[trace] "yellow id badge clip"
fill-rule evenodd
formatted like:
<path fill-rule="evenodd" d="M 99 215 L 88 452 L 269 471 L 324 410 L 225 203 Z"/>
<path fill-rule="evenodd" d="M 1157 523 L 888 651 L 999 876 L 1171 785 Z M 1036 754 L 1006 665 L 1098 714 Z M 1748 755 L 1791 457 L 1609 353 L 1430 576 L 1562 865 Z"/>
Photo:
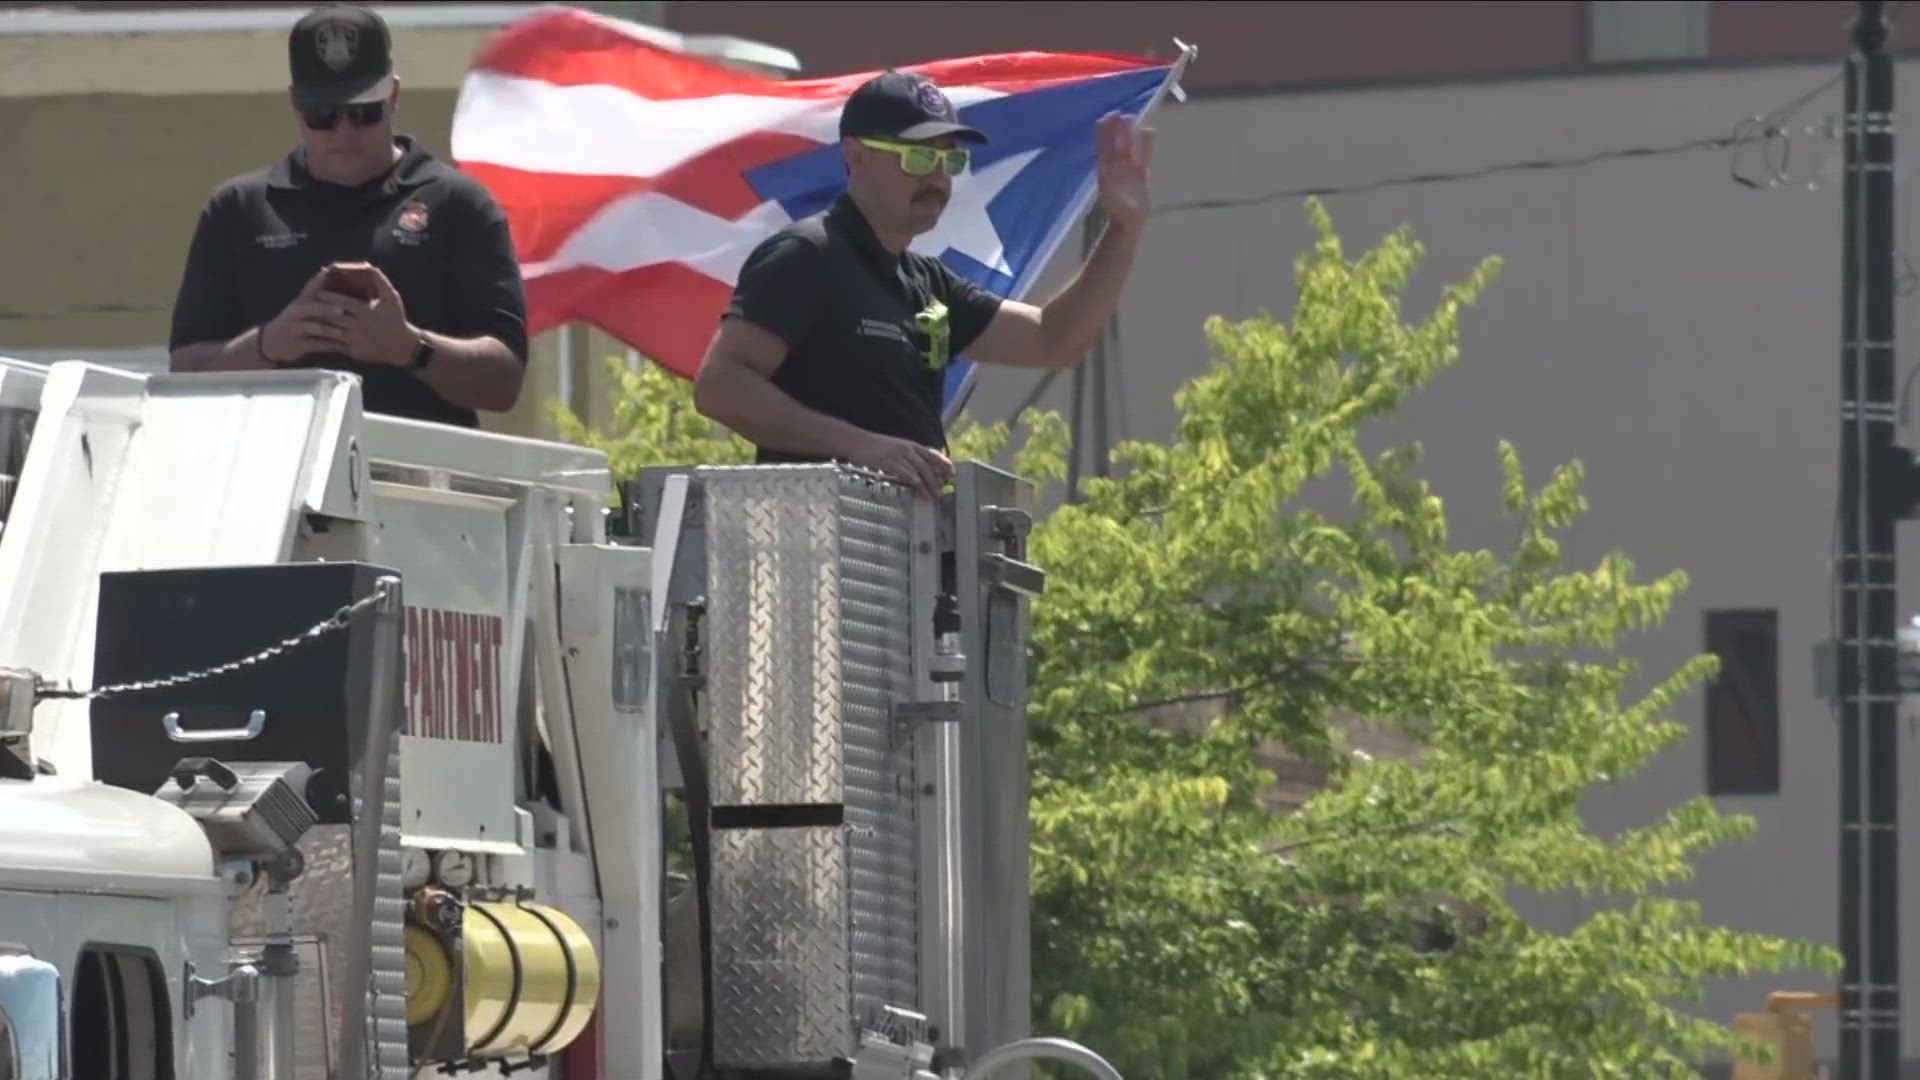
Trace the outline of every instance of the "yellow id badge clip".
<path fill-rule="evenodd" d="M 943 371 L 949 360 L 950 335 L 949 312 L 947 306 L 939 300 L 933 300 L 915 316 L 916 328 L 923 340 L 923 357 L 930 368 Z"/>

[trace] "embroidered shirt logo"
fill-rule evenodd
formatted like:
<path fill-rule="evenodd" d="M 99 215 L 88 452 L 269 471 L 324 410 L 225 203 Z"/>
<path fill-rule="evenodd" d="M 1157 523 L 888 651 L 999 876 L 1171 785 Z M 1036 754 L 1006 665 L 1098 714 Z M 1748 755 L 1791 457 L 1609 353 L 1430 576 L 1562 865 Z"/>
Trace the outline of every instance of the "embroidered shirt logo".
<path fill-rule="evenodd" d="M 861 337 L 890 340 L 913 348 L 913 343 L 907 332 L 895 323 L 873 318 L 861 318 L 856 328 L 856 334 Z"/>
<path fill-rule="evenodd" d="M 409 200 L 399 211 L 396 222 L 398 228 L 407 232 L 420 232 L 425 229 L 429 218 L 429 212 L 427 206 L 419 200 Z"/>

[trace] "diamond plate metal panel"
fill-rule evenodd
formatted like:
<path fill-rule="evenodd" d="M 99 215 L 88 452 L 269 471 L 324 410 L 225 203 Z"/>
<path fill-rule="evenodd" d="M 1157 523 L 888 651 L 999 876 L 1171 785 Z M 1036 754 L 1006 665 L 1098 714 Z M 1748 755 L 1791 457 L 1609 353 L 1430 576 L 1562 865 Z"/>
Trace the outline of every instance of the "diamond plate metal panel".
<path fill-rule="evenodd" d="M 728 1068 L 776 1067 L 849 1055 L 854 1052 L 850 960 L 846 944 L 845 853 L 841 829 L 821 827 L 774 830 L 723 830 L 713 835 L 714 1003 L 716 1059 Z"/>
<path fill-rule="evenodd" d="M 811 1066 L 853 1054 L 862 1025 L 877 1021 L 885 1007 L 918 1008 L 919 854 L 912 741 L 894 746 L 891 707 L 911 694 L 909 493 L 832 466 L 700 469 L 707 556 L 705 639 L 708 694 L 704 706 L 712 800 L 715 806 L 839 806 L 842 827 L 717 831 L 714 836 L 715 1019 L 722 1063 L 732 1067 Z"/>
<path fill-rule="evenodd" d="M 761 470 L 703 470 L 709 567 L 707 631 L 712 802 L 721 806 L 826 804 L 840 801 L 839 590 L 835 572 L 838 533 L 837 476 L 831 468 L 808 468 L 768 476 Z"/>
<path fill-rule="evenodd" d="M 917 800 L 911 741 L 895 748 L 890 706 L 907 695 L 912 683 L 908 498 L 850 477 L 843 477 L 840 495 L 841 520 L 840 551 L 844 788 L 850 864 L 849 901 L 855 1016 L 870 1023 L 888 1006 L 916 1009 L 919 1005 L 918 936 L 919 913 Z"/>
<path fill-rule="evenodd" d="M 389 743 L 383 793 L 383 813 L 376 858 L 377 878 L 370 946 L 372 950 L 370 969 L 369 1031 L 375 1042 L 375 1052 L 368 1056 L 377 1061 L 379 1080 L 405 1080 L 410 1074 L 406 1012 L 407 958 L 405 952 L 405 892 L 401 840 L 403 817 L 400 734 L 394 732 Z M 355 798 L 356 815 L 364 803 Z"/>

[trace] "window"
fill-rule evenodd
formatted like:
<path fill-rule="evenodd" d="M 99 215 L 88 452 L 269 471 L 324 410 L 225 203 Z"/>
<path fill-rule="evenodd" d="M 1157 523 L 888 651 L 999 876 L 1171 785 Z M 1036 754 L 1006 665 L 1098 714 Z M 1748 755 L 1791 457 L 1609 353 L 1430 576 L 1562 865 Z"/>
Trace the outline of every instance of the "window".
<path fill-rule="evenodd" d="M 1720 674 L 1706 687 L 1707 782 L 1709 795 L 1750 795 L 1777 794 L 1780 789 L 1780 752 L 1778 650 L 1778 613 L 1774 610 L 1708 610 L 1705 619 L 1705 650 L 1719 657 Z"/>
<path fill-rule="evenodd" d="M 150 952 L 92 945 L 82 952 L 75 983 L 71 1030 L 77 1034 L 71 1049 L 74 1076 L 113 1080 L 174 1080 L 168 989 L 156 958 Z"/>
<path fill-rule="evenodd" d="M 40 960 L 24 947 L 0 942 L 0 1080 L 59 1080 L 67 1075 L 62 1065 L 62 1006 L 60 973 L 51 964 Z"/>
<path fill-rule="evenodd" d="M 1703 0 L 1589 0 L 1587 7 L 1588 59 L 1595 63 L 1667 60 L 1702 57 L 1709 54 L 1709 5 Z"/>

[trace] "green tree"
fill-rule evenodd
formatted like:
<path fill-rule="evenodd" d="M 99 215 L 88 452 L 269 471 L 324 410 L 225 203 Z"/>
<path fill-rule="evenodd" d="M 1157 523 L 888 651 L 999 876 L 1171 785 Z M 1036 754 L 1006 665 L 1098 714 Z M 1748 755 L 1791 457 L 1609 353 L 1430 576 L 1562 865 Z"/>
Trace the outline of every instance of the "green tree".
<path fill-rule="evenodd" d="M 1079 1039 L 1109 1055 L 1129 1078 L 1412 1078 L 1685 1076 L 1716 1051 L 1753 1052 L 1722 1023 L 1686 1013 L 1711 977 L 1837 969 L 1832 949 L 1709 926 L 1695 906 L 1665 895 L 1705 849 L 1751 832 L 1751 819 L 1722 815 L 1704 797 L 1670 808 L 1658 824 L 1606 838 L 1590 833 L 1579 814 L 1582 797 L 1631 773 L 1687 733 L 1667 712 L 1715 667 L 1698 656 L 1636 693 L 1637 666 L 1614 652 L 1622 636 L 1660 623 L 1686 583 L 1680 572 L 1644 581 L 1621 553 L 1583 570 L 1562 568 L 1557 538 L 1585 511 L 1577 462 L 1530 488 L 1513 446 L 1498 444 L 1499 484 L 1518 539 L 1510 553 L 1454 549 L 1441 500 L 1416 474 L 1417 444 L 1367 453 L 1362 432 L 1457 361 L 1458 318 L 1495 276 L 1497 259 L 1479 266 L 1422 320 L 1403 317 L 1403 292 L 1423 253 L 1404 229 L 1350 260 L 1321 206 L 1309 204 L 1318 241 L 1297 260 L 1298 299 L 1291 320 L 1208 321 L 1214 364 L 1177 394 L 1178 431 L 1167 444 L 1129 443 L 1114 451 L 1118 476 L 1094 479 L 1035 527 L 1031 554 L 1051 575 L 1031 622 L 1035 1027 Z M 666 422 L 685 384 L 641 378 L 623 389 L 660 394 L 653 404 L 630 404 L 617 462 L 688 461 L 729 444 Z M 1508 902 L 1514 890 L 1592 893 L 1615 901 L 1566 935 L 1530 927 Z M 1047 480 L 1063 477 L 1064 424 L 1049 413 L 1029 420 L 1018 468 Z M 1275 746 L 1324 771 L 1324 784 L 1293 814 L 1273 810 Z M 1352 511 L 1334 518 L 1303 506 L 1302 489 L 1318 480 L 1350 488 Z M 1351 745 L 1368 724 L 1397 733 L 1410 752 L 1372 760 Z M 1007 426 L 966 427 L 964 454 L 984 460 L 1006 449 Z"/>
<path fill-rule="evenodd" d="M 701 415 L 693 405 L 691 383 L 646 360 L 630 369 L 623 357 L 611 355 L 603 360 L 609 383 L 613 416 L 609 431 L 596 430 L 559 399 L 548 402 L 548 411 L 562 440 L 600 450 L 608 455 L 610 469 L 618 480 L 632 479 L 643 468 L 659 465 L 752 463 L 754 450 L 748 441 Z"/>

